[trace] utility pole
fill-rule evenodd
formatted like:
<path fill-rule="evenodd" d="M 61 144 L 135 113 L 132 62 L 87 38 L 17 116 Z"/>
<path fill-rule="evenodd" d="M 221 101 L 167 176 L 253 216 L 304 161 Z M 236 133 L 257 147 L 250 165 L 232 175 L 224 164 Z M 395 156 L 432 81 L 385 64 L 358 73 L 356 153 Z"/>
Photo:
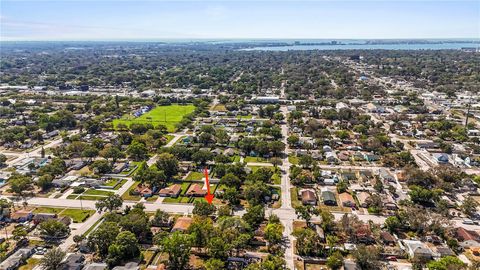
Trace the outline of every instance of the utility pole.
<path fill-rule="evenodd" d="M 472 95 L 470 92 L 469 102 L 467 106 L 467 110 L 465 124 L 465 129 L 467 129 L 469 117 L 470 111 L 472 100 Z"/>

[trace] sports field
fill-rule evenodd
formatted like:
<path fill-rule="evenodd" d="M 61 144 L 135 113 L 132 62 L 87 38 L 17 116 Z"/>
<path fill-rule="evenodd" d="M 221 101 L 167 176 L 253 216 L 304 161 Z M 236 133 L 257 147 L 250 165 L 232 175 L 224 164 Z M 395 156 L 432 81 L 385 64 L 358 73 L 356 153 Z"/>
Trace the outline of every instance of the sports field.
<path fill-rule="evenodd" d="M 188 105 L 184 105 L 172 104 L 174 105 L 162 106 L 158 106 L 154 108 L 148 112 L 136 118 L 130 114 L 124 116 L 120 119 L 113 120 L 113 124 L 116 129 L 118 124 L 122 123 L 128 126 L 133 123 L 150 123 L 155 127 L 161 124 L 165 125 L 170 133 L 171 132 L 175 131 L 175 124 L 181 121 L 184 115 L 194 112 L 195 106 L 190 104 Z"/>

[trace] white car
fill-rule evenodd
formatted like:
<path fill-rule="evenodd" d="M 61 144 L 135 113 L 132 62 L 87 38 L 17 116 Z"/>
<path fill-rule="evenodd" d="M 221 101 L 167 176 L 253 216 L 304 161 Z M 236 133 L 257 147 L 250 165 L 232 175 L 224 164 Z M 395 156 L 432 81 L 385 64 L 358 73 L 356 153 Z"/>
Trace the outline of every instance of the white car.
<path fill-rule="evenodd" d="M 470 219 L 464 219 L 463 222 L 463 224 L 470 225 L 474 225 L 474 222 Z"/>

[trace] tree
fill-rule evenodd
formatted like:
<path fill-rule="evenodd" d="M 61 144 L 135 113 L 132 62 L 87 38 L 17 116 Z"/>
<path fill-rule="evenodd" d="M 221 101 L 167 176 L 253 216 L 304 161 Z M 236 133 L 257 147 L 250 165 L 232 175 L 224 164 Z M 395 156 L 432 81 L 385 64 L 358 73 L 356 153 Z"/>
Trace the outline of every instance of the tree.
<path fill-rule="evenodd" d="M 326 265 L 333 270 L 337 270 L 341 268 L 343 265 L 343 258 L 342 254 L 338 251 L 335 252 L 327 258 L 327 260 Z"/>
<path fill-rule="evenodd" d="M 452 256 L 446 256 L 436 261 L 432 261 L 427 264 L 427 268 L 430 270 L 458 270 L 465 269 L 465 265 L 458 257 Z"/>
<path fill-rule="evenodd" d="M 232 173 L 227 173 L 220 179 L 220 183 L 225 185 L 229 187 L 234 187 L 238 189 L 242 183 L 242 182 L 239 177 L 238 177 Z"/>
<path fill-rule="evenodd" d="M 48 189 L 51 185 L 53 180 L 53 176 L 49 174 L 45 174 L 45 175 L 40 176 L 37 182 L 36 181 L 36 185 L 42 189 L 44 191 Z"/>
<path fill-rule="evenodd" d="M 194 216 L 192 223 L 189 227 L 187 232 L 191 235 L 192 239 L 192 245 L 196 247 L 204 247 L 207 245 L 207 241 L 209 240 L 212 235 L 214 231 L 213 222 L 211 218 L 207 217 L 198 216 Z"/>
<path fill-rule="evenodd" d="M 159 154 L 158 159 L 156 163 L 157 168 L 165 173 L 166 177 L 169 178 L 173 177 L 173 176 L 177 175 L 178 171 L 178 161 L 176 157 L 169 153 L 161 153 L 163 154 Z"/>
<path fill-rule="evenodd" d="M 111 164 L 106 160 L 95 160 L 90 166 L 90 168 L 100 174 L 103 174 L 111 172 L 112 168 Z"/>
<path fill-rule="evenodd" d="M 168 223 L 170 217 L 168 213 L 159 209 L 157 209 L 153 218 L 151 221 L 152 225 L 155 226 L 159 226 L 157 227 L 163 226 Z"/>
<path fill-rule="evenodd" d="M 222 217 L 227 216 L 231 216 L 232 214 L 232 207 L 228 205 L 224 205 L 219 207 L 218 207 L 217 211 L 217 215 L 219 218 Z"/>
<path fill-rule="evenodd" d="M 59 221 L 54 219 L 49 219 L 51 220 L 47 220 L 40 223 L 39 228 L 41 236 L 45 238 L 52 239 L 62 238 L 67 236 L 70 230 L 65 224 Z"/>
<path fill-rule="evenodd" d="M 287 142 L 291 147 L 296 146 L 299 142 L 299 137 L 296 135 L 292 135 L 287 138 Z"/>
<path fill-rule="evenodd" d="M 136 257 L 140 254 L 140 250 L 137 238 L 132 232 L 128 231 L 121 231 L 117 236 L 114 243 L 109 246 L 108 251 L 108 256 L 107 260 L 110 265 L 115 265 L 122 260 L 127 259 L 125 260 L 131 259 Z"/>
<path fill-rule="evenodd" d="M 304 256 L 324 256 L 324 249 L 322 243 L 322 241 L 317 233 L 309 227 L 305 228 L 298 229 L 293 232 L 293 235 L 297 238 L 296 247 L 299 255 Z"/>
<path fill-rule="evenodd" d="M 216 208 L 214 205 L 202 200 L 203 201 L 195 201 L 194 204 L 194 208 L 192 212 L 192 214 L 202 216 L 209 216 L 216 212 Z"/>
<path fill-rule="evenodd" d="M 326 232 L 332 232 L 335 226 L 335 216 L 326 209 L 321 209 L 319 214 L 322 219 L 322 224 L 321 222 L 322 229 Z"/>
<path fill-rule="evenodd" d="M 135 234 L 137 238 L 142 239 L 146 236 L 149 231 L 149 226 L 148 217 L 144 211 L 144 207 L 142 203 L 137 203 L 139 204 L 134 205 L 132 209 L 125 215 L 121 219 L 119 223 L 123 230 L 128 230 Z"/>
<path fill-rule="evenodd" d="M 0 168 L 4 167 L 6 164 L 7 158 L 4 154 L 0 154 Z"/>
<path fill-rule="evenodd" d="M 385 227 L 392 233 L 396 232 L 396 231 L 402 227 L 402 223 L 399 219 L 399 218 L 395 216 L 391 216 L 387 218 L 386 219 L 384 223 L 385 223 Z"/>
<path fill-rule="evenodd" d="M 268 255 L 266 259 L 260 262 L 256 263 L 249 264 L 245 269 L 246 270 L 281 270 L 285 269 L 285 261 L 282 257 L 273 255 Z"/>
<path fill-rule="evenodd" d="M 260 181 L 247 181 L 243 191 L 244 195 L 248 202 L 252 206 L 261 204 L 264 200 L 265 197 L 270 195 L 271 193 L 267 185 Z"/>
<path fill-rule="evenodd" d="M 213 258 L 220 259 L 226 259 L 228 249 L 226 241 L 220 237 L 214 237 L 209 239 L 207 246 L 208 250 L 208 255 Z"/>
<path fill-rule="evenodd" d="M 115 222 L 106 221 L 100 225 L 97 229 L 90 233 L 88 238 L 88 242 L 89 246 L 93 248 L 97 252 L 100 257 L 104 258 L 107 256 L 109 247 L 115 240 L 120 231 L 120 229 Z"/>
<path fill-rule="evenodd" d="M 61 269 L 62 264 L 63 266 L 63 261 L 66 255 L 67 254 L 58 247 L 56 247 L 47 252 L 42 259 L 41 258 L 40 264 L 44 270 L 56 270 Z"/>
<path fill-rule="evenodd" d="M 223 199 L 227 201 L 229 205 L 234 206 L 239 204 L 240 202 L 240 200 L 238 191 L 239 190 L 234 187 L 228 187 L 230 188 L 226 188 L 222 196 Z"/>
<path fill-rule="evenodd" d="M 283 228 L 282 224 L 278 223 L 268 223 L 265 229 L 265 239 L 268 241 L 269 247 L 274 246 L 281 243 L 283 236 Z"/>
<path fill-rule="evenodd" d="M 143 169 L 143 165 L 138 171 L 136 175 L 133 177 L 135 181 L 139 181 L 143 183 L 146 183 L 153 187 L 163 187 L 166 183 L 167 177 L 164 172 L 153 167 Z"/>
<path fill-rule="evenodd" d="M 101 156 L 108 160 L 111 159 L 111 164 L 114 164 L 118 159 L 126 157 L 125 156 L 125 155 L 118 147 L 114 146 L 107 146 L 106 148 L 101 151 L 100 152 L 100 156 Z"/>
<path fill-rule="evenodd" d="M 308 225 L 310 221 L 313 214 L 314 215 L 318 215 L 319 213 L 318 209 L 310 205 L 306 205 L 308 206 L 301 206 L 295 207 L 295 212 L 298 218 L 304 219 Z"/>
<path fill-rule="evenodd" d="M 213 153 L 208 151 L 200 150 L 199 150 L 192 155 L 191 158 L 196 164 L 200 165 L 204 165 L 209 161 L 213 159 Z"/>
<path fill-rule="evenodd" d="M 355 251 L 353 252 L 353 256 L 355 260 L 358 267 L 363 270 L 374 270 L 379 269 L 381 268 L 381 264 L 379 260 L 379 253 L 378 249 L 372 246 L 359 245 Z"/>
<path fill-rule="evenodd" d="M 479 204 L 473 197 L 469 196 L 463 201 L 463 202 L 461 206 L 462 211 L 468 216 L 471 217 L 477 212 L 477 208 L 479 205 Z"/>
<path fill-rule="evenodd" d="M 123 204 L 123 200 L 119 195 L 115 194 L 111 194 L 107 197 L 105 197 L 97 201 L 95 205 L 97 211 L 102 212 L 106 210 L 110 211 L 111 212 L 120 208 Z"/>
<path fill-rule="evenodd" d="M 243 219 L 252 227 L 256 227 L 265 220 L 265 210 L 263 206 L 261 205 L 255 205 L 257 206 L 252 206 L 248 208 L 246 213 L 243 215 Z"/>
<path fill-rule="evenodd" d="M 15 240 L 17 240 L 24 239 L 27 235 L 28 233 L 25 227 L 23 226 L 19 226 L 21 227 L 17 227 L 13 230 L 12 234 Z"/>
<path fill-rule="evenodd" d="M 148 152 L 147 148 L 146 148 L 145 144 L 135 140 L 128 146 L 127 151 L 127 152 L 132 159 L 136 161 L 141 161 L 146 159 Z"/>
<path fill-rule="evenodd" d="M 301 155 L 299 158 L 299 165 L 303 167 L 304 168 L 308 168 L 315 164 L 315 161 L 311 155 Z"/>
<path fill-rule="evenodd" d="M 164 238 L 161 244 L 161 249 L 169 255 L 169 259 L 168 263 L 169 265 L 169 269 L 177 270 L 181 270 L 185 269 L 190 257 L 190 252 L 192 245 L 191 240 L 191 236 L 187 234 L 183 234 L 179 232 L 174 232 L 174 233 Z"/>
<path fill-rule="evenodd" d="M 14 193 L 17 198 L 18 196 L 18 199 L 23 199 L 25 202 L 27 197 L 31 196 L 32 192 L 33 188 L 34 189 L 33 185 L 33 181 L 31 177 L 29 176 L 23 175 L 16 173 L 15 173 L 10 176 L 8 182 L 10 185 L 9 193 L 10 192 Z"/>
<path fill-rule="evenodd" d="M 206 270 L 220 270 L 225 269 L 225 263 L 221 260 L 213 258 L 210 258 L 205 262 L 205 266 Z"/>

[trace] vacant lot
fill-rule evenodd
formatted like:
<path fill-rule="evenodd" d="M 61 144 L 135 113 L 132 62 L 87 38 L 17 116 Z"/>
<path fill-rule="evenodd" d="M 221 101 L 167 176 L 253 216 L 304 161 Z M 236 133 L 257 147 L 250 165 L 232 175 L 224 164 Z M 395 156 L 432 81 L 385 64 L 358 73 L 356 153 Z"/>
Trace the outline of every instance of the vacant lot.
<path fill-rule="evenodd" d="M 175 105 L 163 106 L 159 106 L 154 108 L 150 111 L 146 113 L 141 116 L 136 118 L 131 115 L 126 115 L 120 119 L 116 119 L 112 122 L 115 128 L 121 123 L 129 126 L 133 123 L 144 123 L 142 124 L 150 123 L 154 126 L 157 126 L 161 124 L 166 126 L 169 132 L 175 131 L 175 125 L 182 120 L 183 116 L 193 112 L 196 106 L 192 105 L 183 105 L 173 104 Z"/>

